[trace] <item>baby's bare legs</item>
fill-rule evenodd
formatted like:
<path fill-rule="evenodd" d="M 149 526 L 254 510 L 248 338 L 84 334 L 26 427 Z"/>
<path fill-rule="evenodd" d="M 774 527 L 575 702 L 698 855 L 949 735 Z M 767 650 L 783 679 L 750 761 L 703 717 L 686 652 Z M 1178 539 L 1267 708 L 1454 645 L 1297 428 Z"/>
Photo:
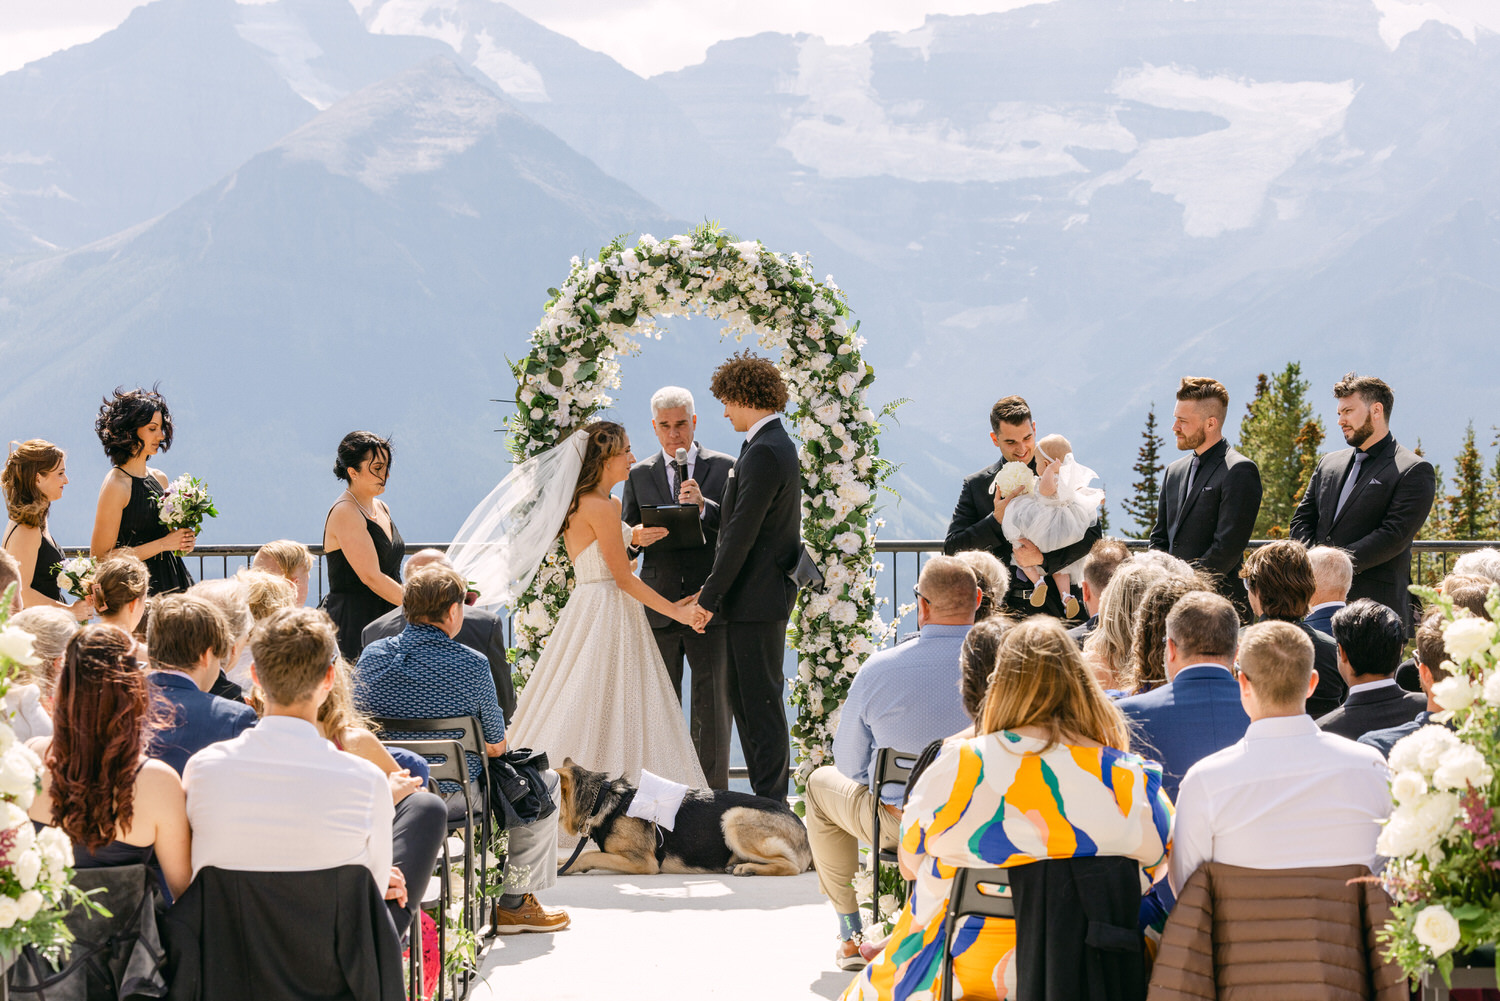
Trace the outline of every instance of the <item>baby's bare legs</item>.
<path fill-rule="evenodd" d="M 1043 574 L 1040 567 L 1025 566 L 1020 568 L 1027 578 L 1034 584 L 1040 580 Z"/>
<path fill-rule="evenodd" d="M 1060 593 L 1065 594 L 1070 593 L 1071 587 L 1070 575 L 1064 572 L 1057 572 L 1052 575 L 1054 581 L 1057 585 Z"/>

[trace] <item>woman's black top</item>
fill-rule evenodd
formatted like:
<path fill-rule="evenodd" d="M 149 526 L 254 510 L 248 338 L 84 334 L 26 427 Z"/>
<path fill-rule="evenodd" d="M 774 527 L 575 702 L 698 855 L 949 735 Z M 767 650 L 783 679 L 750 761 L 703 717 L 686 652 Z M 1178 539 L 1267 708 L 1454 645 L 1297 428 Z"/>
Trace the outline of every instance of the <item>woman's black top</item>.
<path fill-rule="evenodd" d="M 62 602 L 62 592 L 58 582 L 58 572 L 56 568 L 63 560 L 63 555 L 44 529 L 41 535 L 30 585 L 31 589 L 55 601 Z M 14 525 L 4 541 L 7 545 L 11 535 L 19 525 Z"/>
<path fill-rule="evenodd" d="M 323 599 L 322 605 L 336 625 L 340 650 L 351 663 L 357 659 L 362 648 L 361 636 L 365 626 L 397 606 L 378 595 L 362 581 L 341 548 L 325 554 L 330 589 Z M 380 525 L 366 516 L 366 526 L 376 551 L 380 572 L 394 581 L 400 581 L 405 544 L 393 520 L 389 538 Z"/>
<path fill-rule="evenodd" d="M 132 477 L 131 497 L 121 515 L 116 547 L 133 547 L 155 542 L 169 532 L 160 519 L 159 503 L 164 490 L 154 476 L 148 475 L 144 477 Z M 169 550 L 160 553 L 144 561 L 150 575 L 149 595 L 157 595 L 186 590 L 194 583 L 181 557 Z"/>
<path fill-rule="evenodd" d="M 74 869 L 102 868 L 140 864 L 151 865 L 154 861 L 154 845 L 137 846 L 116 840 L 103 845 L 96 852 L 79 843 L 73 842 Z M 33 820 L 33 829 L 38 833 L 47 826 L 39 821 Z"/>

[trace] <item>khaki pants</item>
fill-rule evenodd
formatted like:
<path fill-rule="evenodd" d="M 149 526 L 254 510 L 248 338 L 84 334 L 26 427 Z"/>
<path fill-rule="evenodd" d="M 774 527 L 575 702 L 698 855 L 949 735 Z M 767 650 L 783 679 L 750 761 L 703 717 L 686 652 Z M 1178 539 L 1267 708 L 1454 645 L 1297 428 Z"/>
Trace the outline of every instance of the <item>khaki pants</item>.
<path fill-rule="evenodd" d="M 811 849 L 821 889 L 839 914 L 853 914 L 858 908 L 855 892 L 851 884 L 859 864 L 858 842 L 872 843 L 871 816 L 873 794 L 867 787 L 848 778 L 831 765 L 814 769 L 809 778 L 806 789 L 806 821 Z M 899 835 L 899 817 L 883 807 L 880 813 L 880 849 L 895 850 Z"/>

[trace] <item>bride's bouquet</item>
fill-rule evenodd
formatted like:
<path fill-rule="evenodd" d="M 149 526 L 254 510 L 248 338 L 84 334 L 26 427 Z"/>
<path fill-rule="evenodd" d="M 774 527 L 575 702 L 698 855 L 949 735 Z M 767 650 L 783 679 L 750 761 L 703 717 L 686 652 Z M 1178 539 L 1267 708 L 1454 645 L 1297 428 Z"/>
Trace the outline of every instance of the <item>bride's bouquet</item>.
<path fill-rule="evenodd" d="M 1023 492 L 1032 492 L 1036 476 L 1026 463 L 1010 461 L 1001 468 L 992 482 L 990 491 L 1003 497 L 1020 488 Z"/>
<path fill-rule="evenodd" d="M 205 517 L 217 517 L 217 512 L 213 500 L 203 482 L 195 477 L 184 474 L 170 483 L 159 500 L 160 522 L 170 530 L 189 529 L 197 534 Z"/>
<path fill-rule="evenodd" d="M 52 568 L 57 576 L 57 582 L 60 589 L 79 600 L 88 598 L 98 562 L 91 557 L 81 556 L 63 560 Z"/>

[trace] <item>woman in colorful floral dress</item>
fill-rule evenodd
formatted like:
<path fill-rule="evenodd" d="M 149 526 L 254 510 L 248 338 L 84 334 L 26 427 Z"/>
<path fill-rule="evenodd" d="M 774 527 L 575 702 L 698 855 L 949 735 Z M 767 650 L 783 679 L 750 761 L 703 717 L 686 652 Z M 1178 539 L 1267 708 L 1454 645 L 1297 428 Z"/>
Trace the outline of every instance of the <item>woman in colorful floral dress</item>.
<path fill-rule="evenodd" d="M 949 891 L 958 867 L 1010 867 L 1039 860 L 1088 856 L 1125 856 L 1141 864 L 1143 893 L 1166 864 L 1173 809 L 1161 786 L 1161 767 L 1129 752 L 1127 725 L 1088 671 L 1076 645 L 1054 619 L 1036 617 L 1014 628 L 1003 641 L 976 737 L 951 742 L 917 782 L 903 814 L 901 850 L 902 870 L 916 881 L 884 950 L 844 992 L 845 1001 L 923 1001 L 937 997 Z M 1014 920 L 965 918 L 953 945 L 956 997 L 1002 999 L 1016 996 Z"/>

